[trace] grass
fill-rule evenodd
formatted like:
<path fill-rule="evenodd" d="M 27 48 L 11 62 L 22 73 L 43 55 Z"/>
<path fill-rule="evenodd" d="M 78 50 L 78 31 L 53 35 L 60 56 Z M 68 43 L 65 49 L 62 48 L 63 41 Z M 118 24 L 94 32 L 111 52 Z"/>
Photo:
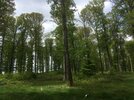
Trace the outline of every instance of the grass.
<path fill-rule="evenodd" d="M 10 79 L 12 80 L 7 79 L 2 76 L 0 78 L 0 100 L 134 100 L 134 74 L 130 73 L 124 73 L 126 74 L 122 74 L 104 75 L 98 75 L 88 78 L 83 79 L 75 80 L 75 86 L 73 87 L 68 87 L 65 82 L 61 80 L 61 76 L 53 74 L 49 74 L 40 75 L 36 78 L 38 79 L 26 80 L 19 80 L 21 81 L 14 80 Z M 53 79 L 52 75 L 54 75 L 55 79 Z M 56 75 L 59 78 L 57 79 L 56 80 Z"/>

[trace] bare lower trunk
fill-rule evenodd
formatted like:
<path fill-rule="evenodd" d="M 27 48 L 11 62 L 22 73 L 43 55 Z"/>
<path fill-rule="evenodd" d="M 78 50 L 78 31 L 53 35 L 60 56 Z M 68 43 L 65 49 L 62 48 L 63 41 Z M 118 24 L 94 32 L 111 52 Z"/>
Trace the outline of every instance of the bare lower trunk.
<path fill-rule="evenodd" d="M 99 58 L 100 62 L 101 72 L 103 75 L 104 71 L 102 60 L 102 57 L 100 48 L 99 41 L 100 43 L 99 38 L 97 31 L 97 28 L 96 30 L 96 36 L 98 44 L 97 46 L 98 46 Z"/>
<path fill-rule="evenodd" d="M 2 44 L 1 48 L 0 61 L 0 68 L 2 69 L 3 66 L 2 67 L 3 63 L 3 54 L 4 48 L 5 38 L 5 34 L 2 38 Z M 1 69 L 0 72 L 1 75 L 2 71 Z"/>
<path fill-rule="evenodd" d="M 129 55 L 130 67 L 130 71 L 133 72 L 133 67 L 131 57 Z"/>
<path fill-rule="evenodd" d="M 16 37 L 16 33 L 17 29 L 15 28 L 13 39 L 12 49 L 11 53 L 12 55 L 10 61 L 9 68 L 9 72 L 12 73 L 14 67 L 15 55 L 15 49 Z"/>

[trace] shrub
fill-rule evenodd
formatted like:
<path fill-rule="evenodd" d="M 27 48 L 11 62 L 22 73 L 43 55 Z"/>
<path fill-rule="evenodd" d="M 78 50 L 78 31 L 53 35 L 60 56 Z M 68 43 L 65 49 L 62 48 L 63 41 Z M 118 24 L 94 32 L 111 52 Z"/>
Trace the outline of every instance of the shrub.
<path fill-rule="evenodd" d="M 36 79 L 36 74 L 31 72 L 26 72 L 24 73 L 18 73 L 13 75 L 13 79 L 18 80 L 27 80 Z"/>
<path fill-rule="evenodd" d="M 87 76 L 91 76 L 96 74 L 96 69 L 94 64 L 89 64 L 91 65 L 87 65 L 82 68 L 82 73 Z"/>

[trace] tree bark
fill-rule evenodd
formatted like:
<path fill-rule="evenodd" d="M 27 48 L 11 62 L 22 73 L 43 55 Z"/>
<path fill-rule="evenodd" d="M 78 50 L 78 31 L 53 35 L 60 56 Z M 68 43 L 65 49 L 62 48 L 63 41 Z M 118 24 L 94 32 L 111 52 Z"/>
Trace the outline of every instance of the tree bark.
<path fill-rule="evenodd" d="M 62 21 L 63 27 L 64 41 L 64 57 L 65 71 L 65 79 L 67 79 L 69 83 L 69 86 L 72 86 L 73 84 L 72 73 L 70 63 L 69 55 L 68 42 L 68 36 L 67 21 L 66 8 L 65 4 L 65 0 L 61 0 L 62 8 L 63 9 L 62 12 Z"/>
<path fill-rule="evenodd" d="M 5 39 L 5 35 L 3 35 L 2 38 L 2 44 L 1 48 L 0 61 L 0 68 L 2 69 L 3 66 L 2 67 L 3 63 L 3 55 L 4 51 L 3 53 L 4 49 Z M 2 71 L 1 69 L 0 72 L 1 75 Z"/>
<path fill-rule="evenodd" d="M 108 38 L 107 40 L 108 37 L 107 38 L 106 27 L 104 23 L 103 23 L 103 27 L 104 31 L 105 39 L 104 39 L 106 44 L 105 47 L 107 54 L 110 65 L 110 68 L 113 67 L 112 59 L 111 55 L 108 44 L 107 45 L 108 42 Z M 103 22 L 105 22 L 104 20 L 103 18 Z"/>
<path fill-rule="evenodd" d="M 9 69 L 9 73 L 12 73 L 14 66 L 15 54 L 15 47 L 16 39 L 16 35 L 17 29 L 15 25 L 15 27 L 13 39 L 12 50 L 11 51 L 12 55 L 10 60 Z"/>

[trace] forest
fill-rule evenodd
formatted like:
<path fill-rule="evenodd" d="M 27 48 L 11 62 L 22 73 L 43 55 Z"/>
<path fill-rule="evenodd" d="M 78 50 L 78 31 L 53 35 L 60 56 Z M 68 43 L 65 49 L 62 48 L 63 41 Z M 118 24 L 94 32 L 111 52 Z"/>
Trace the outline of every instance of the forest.
<path fill-rule="evenodd" d="M 55 29 L 48 33 L 44 33 L 45 28 L 42 26 L 46 19 L 41 13 L 37 12 L 27 13 L 23 13 L 18 16 L 14 16 L 15 6 L 15 0 L 0 0 L 0 100 L 70 100 L 134 100 L 134 51 L 134 0 L 109 0 L 112 5 L 112 10 L 106 14 L 104 11 L 104 2 L 107 0 L 89 0 L 89 2 L 81 11 L 79 15 L 79 19 L 75 19 L 75 13 L 77 10 L 75 0 L 44 0 L 51 8 L 50 13 L 54 23 L 57 25 Z M 76 23 L 80 23 L 77 26 Z"/>

